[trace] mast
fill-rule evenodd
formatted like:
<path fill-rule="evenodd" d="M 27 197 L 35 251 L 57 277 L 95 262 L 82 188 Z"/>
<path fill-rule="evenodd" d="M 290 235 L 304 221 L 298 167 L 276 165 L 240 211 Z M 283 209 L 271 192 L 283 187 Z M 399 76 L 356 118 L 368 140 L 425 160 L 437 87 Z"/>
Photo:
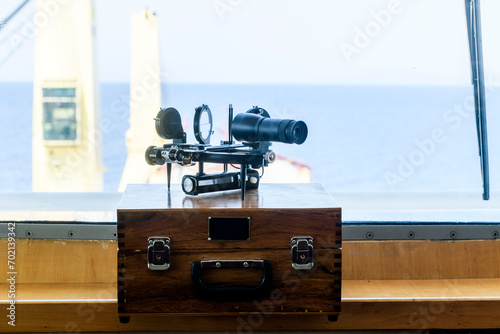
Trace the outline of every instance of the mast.
<path fill-rule="evenodd" d="M 98 86 L 96 70 L 96 63 L 93 8 L 90 0 L 75 0 L 58 3 L 58 7 L 54 8 L 54 2 L 49 0 L 36 0 L 36 17 L 46 17 L 48 9 L 52 13 L 45 26 L 37 32 L 35 42 L 32 166 L 33 191 L 58 192 L 103 191 L 102 144 L 102 132 L 100 128 L 100 118 Z"/>
<path fill-rule="evenodd" d="M 130 104 L 130 116 L 129 120 L 130 126 L 126 134 L 127 158 L 118 191 L 123 191 L 128 183 L 144 183 L 148 181 L 150 175 L 154 170 L 144 162 L 144 150 L 153 143 L 162 145 L 156 134 L 153 121 L 161 106 L 161 87 L 159 67 L 159 46 L 158 17 L 147 9 L 133 15 L 132 20 L 131 59 Z"/>

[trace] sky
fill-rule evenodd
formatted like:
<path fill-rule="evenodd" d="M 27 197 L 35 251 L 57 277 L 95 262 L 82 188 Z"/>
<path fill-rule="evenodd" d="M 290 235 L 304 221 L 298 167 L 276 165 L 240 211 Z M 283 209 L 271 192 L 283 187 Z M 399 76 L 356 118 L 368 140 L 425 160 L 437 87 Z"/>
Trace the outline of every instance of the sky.
<path fill-rule="evenodd" d="M 94 0 L 95 10 L 99 80 L 103 82 L 128 82 L 130 73 L 130 34 L 132 14 L 146 8 L 152 10 L 158 15 L 160 28 L 160 65 L 163 81 L 170 83 L 251 83 L 412 85 L 462 85 L 470 83 L 470 70 L 463 0 L 272 0 Z M 495 35 L 500 29 L 500 0 L 481 0 L 485 72 L 500 83 L 500 42 Z M 34 36 L 28 36 L 7 62 L 0 66 L 0 81 L 32 81 L 33 75 Z M 13 50 L 12 36 L 19 36 L 19 30 L 33 21 L 34 4 L 33 0 L 20 14 L 0 31 L 0 61 Z M 0 20 L 10 13 L 22 0 L 1 0 L 0 5 Z"/>

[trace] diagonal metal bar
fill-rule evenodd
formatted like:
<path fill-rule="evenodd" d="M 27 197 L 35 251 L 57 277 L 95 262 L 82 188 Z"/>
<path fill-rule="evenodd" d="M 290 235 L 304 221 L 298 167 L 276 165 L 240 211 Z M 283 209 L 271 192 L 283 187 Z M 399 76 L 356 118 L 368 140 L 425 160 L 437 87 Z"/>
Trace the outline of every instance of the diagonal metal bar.
<path fill-rule="evenodd" d="M 474 91 L 475 113 L 481 169 L 483 184 L 483 199 L 488 200 L 490 196 L 489 185 L 489 168 L 486 113 L 483 58 L 480 7 L 480 0 L 465 0 L 465 8 L 467 24 L 468 37 L 471 66 L 471 77 Z"/>
<path fill-rule="evenodd" d="M 4 19 L 0 19 L 0 33 L 4 29 L 7 24 L 22 10 L 25 5 L 29 3 L 31 0 L 24 0 L 13 12 Z M 0 67 L 2 67 L 18 50 L 19 46 L 12 48 L 9 53 L 1 59 L 0 60 Z M 8 39 L 6 38 L 2 39 L 4 40 L 0 40 L 0 44 L 1 44 Z"/>
<path fill-rule="evenodd" d="M 3 27 L 4 26 L 21 10 L 30 0 L 25 0 L 8 16 L 5 19 L 1 20 L 0 21 Z"/>

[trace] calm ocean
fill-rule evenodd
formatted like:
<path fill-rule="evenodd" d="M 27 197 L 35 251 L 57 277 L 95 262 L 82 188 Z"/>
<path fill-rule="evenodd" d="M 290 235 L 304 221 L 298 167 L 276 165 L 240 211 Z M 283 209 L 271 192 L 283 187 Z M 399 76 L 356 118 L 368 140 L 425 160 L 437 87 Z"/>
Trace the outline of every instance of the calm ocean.
<path fill-rule="evenodd" d="M 311 167 L 313 182 L 322 183 L 329 191 L 446 190 L 475 190 L 481 192 L 481 181 L 474 114 L 470 107 L 472 87 L 392 86 L 324 86 L 302 85 L 236 85 L 174 84 L 163 86 L 163 106 L 173 106 L 182 113 L 189 142 L 194 142 L 192 123 L 194 108 L 202 104 L 209 104 L 217 124 L 214 145 L 221 138 L 227 119 L 227 106 L 232 102 L 235 113 L 243 112 L 255 105 L 265 108 L 273 118 L 301 119 L 307 123 L 310 135 L 302 146 L 275 143 L 272 148 L 279 155 L 299 161 Z M 31 191 L 32 94 L 32 83 L 0 83 L 0 191 Z M 101 119 L 113 121 L 113 128 L 103 136 L 103 154 L 105 191 L 117 191 L 126 156 L 125 132 L 128 127 L 128 107 L 129 85 L 125 83 L 104 83 L 100 85 Z M 490 87 L 487 105 L 491 189 L 500 190 L 500 87 Z"/>

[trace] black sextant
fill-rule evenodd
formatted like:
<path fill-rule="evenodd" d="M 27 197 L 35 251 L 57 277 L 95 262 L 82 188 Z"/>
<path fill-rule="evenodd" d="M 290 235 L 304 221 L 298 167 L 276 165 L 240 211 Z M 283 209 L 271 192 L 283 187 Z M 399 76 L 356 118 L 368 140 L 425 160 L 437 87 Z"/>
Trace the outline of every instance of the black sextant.
<path fill-rule="evenodd" d="M 206 104 L 196 108 L 193 124 L 194 132 L 198 144 L 188 144 L 179 113 L 175 108 L 160 109 L 155 120 L 156 133 L 161 137 L 173 141 L 160 147 L 151 146 L 146 150 L 145 157 L 148 164 L 153 165 L 160 165 L 167 164 L 167 183 L 170 190 L 171 169 L 172 163 L 184 166 L 194 166 L 198 161 L 198 173 L 194 175 L 184 175 L 181 184 L 184 192 L 189 195 L 235 189 L 240 189 L 243 201 L 246 189 L 257 189 L 261 178 L 257 169 L 266 167 L 275 160 L 275 154 L 270 148 L 272 142 L 280 142 L 292 144 L 301 144 L 306 140 L 308 132 L 307 126 L 304 122 L 286 119 L 273 119 L 265 109 L 256 106 L 244 113 L 237 114 L 233 120 L 233 107 L 229 104 L 228 127 L 228 141 L 222 141 L 220 146 L 210 146 L 210 138 L 213 133 L 213 123 L 211 110 Z M 218 163 L 223 164 L 223 172 L 215 174 L 205 174 L 204 169 L 204 163 Z M 239 171 L 228 171 L 228 165 L 239 165 Z M 236 144 L 233 138 L 240 142 Z"/>

